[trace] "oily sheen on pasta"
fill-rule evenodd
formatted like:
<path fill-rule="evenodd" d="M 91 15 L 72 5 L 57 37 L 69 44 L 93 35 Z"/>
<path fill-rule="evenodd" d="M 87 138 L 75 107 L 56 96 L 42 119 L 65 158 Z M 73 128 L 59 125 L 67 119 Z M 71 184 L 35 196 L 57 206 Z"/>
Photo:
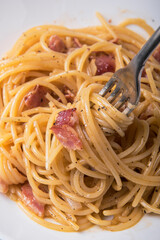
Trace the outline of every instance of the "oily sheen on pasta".
<path fill-rule="evenodd" d="M 35 27 L 23 33 L 13 47 L 0 62 L 0 191 L 16 202 L 31 219 L 44 226 L 54 230 L 70 232 L 75 231 L 82 231 L 94 225 L 110 231 L 121 231 L 134 225 L 142 218 L 145 213 L 151 213 L 160 214 L 160 122 L 160 50 L 158 47 L 147 62 L 141 78 L 141 96 L 139 104 L 130 116 L 123 115 L 123 107 L 118 110 L 98 93 L 116 70 L 127 65 L 144 44 L 146 40 L 141 36 L 127 28 L 131 23 L 137 25 L 147 32 L 149 37 L 154 30 L 141 19 L 129 19 L 116 26 L 108 24 L 101 15 L 97 14 L 102 25 L 78 29 L 70 29 L 60 26 L 46 25 Z"/>

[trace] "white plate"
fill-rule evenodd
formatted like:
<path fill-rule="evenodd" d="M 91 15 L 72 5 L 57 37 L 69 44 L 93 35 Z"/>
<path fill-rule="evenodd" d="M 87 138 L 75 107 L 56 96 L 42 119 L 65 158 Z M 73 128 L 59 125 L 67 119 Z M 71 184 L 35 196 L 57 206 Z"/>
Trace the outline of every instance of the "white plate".
<path fill-rule="evenodd" d="M 78 0 L 80 1 L 72 0 L 13 0 L 0 0 L 0 55 L 4 54 L 8 50 L 9 50 L 20 34 L 29 28 L 38 25 L 50 23 L 65 25 L 71 27 L 81 27 L 98 24 L 98 21 L 95 16 L 95 12 L 98 11 L 102 13 L 107 19 L 112 19 L 115 24 L 128 17 L 140 17 L 146 19 L 147 22 L 155 28 L 160 24 L 160 16 L 159 12 L 160 8 L 160 0 Z M 63 233 L 50 230 L 43 227 L 30 220 L 15 204 L 4 196 L 0 195 L 0 239 L 5 240 L 26 240 L 30 239 L 39 240 L 64 240 L 82 240 L 80 239 L 87 240 L 98 239 L 102 240 L 106 239 L 108 240 L 112 239 L 117 240 L 121 239 L 126 240 L 150 240 L 153 235 L 154 240 L 159 240 L 160 238 L 159 217 L 153 215 L 145 216 L 135 227 L 121 232 L 110 232 L 104 231 L 98 228 L 93 228 L 81 233 Z"/>

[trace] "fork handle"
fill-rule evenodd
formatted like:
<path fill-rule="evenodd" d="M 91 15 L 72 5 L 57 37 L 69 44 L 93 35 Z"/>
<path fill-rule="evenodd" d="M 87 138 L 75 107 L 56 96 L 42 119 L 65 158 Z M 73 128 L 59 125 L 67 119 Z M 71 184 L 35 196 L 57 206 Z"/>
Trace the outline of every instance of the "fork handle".
<path fill-rule="evenodd" d="M 158 28 L 149 39 L 144 45 L 142 48 L 135 57 L 134 57 L 130 63 L 135 65 L 138 69 L 136 69 L 140 71 L 145 64 L 145 63 L 150 55 L 156 47 L 160 42 L 160 25 Z"/>

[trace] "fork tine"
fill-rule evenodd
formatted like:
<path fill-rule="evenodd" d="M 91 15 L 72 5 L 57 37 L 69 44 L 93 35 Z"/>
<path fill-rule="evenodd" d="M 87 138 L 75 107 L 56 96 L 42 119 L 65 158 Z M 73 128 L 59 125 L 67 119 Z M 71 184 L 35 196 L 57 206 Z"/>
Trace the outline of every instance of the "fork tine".
<path fill-rule="evenodd" d="M 128 107 L 123 111 L 124 114 L 128 116 L 128 115 L 134 110 Z"/>
<path fill-rule="evenodd" d="M 114 106 L 115 108 L 119 109 L 126 103 L 127 99 L 127 97 L 123 95 L 122 96 L 119 100 Z"/>
<path fill-rule="evenodd" d="M 116 86 L 115 90 L 112 92 L 112 93 L 107 99 L 108 102 L 112 103 L 117 96 L 121 93 L 121 91 L 120 87 Z"/>
<path fill-rule="evenodd" d="M 113 78 L 111 78 L 101 90 L 99 93 L 100 95 L 104 97 L 112 88 L 115 84 L 115 79 Z"/>

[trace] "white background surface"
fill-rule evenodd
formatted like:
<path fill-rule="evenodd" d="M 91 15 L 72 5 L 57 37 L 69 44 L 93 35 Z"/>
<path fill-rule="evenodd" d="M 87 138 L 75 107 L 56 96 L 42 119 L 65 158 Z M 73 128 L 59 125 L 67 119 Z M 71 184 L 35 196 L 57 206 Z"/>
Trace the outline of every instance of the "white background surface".
<path fill-rule="evenodd" d="M 128 17 L 139 17 L 143 18 L 156 29 L 160 23 L 160 0 L 12 0 L 0 0 L 0 56 L 10 49 L 18 37 L 27 29 L 34 26 L 48 23 L 53 24 L 64 25 L 70 27 L 81 27 L 98 24 L 98 21 L 95 16 L 95 12 L 98 11 L 102 13 L 107 19 L 112 19 L 114 24 L 116 24 Z M 146 216 L 134 227 L 128 230 L 121 232 L 107 232 L 97 228 L 93 228 L 81 233 L 62 233 L 46 229 L 30 220 L 16 205 L 4 196 L 0 195 L 0 239 L 5 240 L 54 240 L 94 240 L 105 240 L 121 240 L 148 240 L 152 239 L 156 240 L 160 240 L 160 217 L 156 216 Z"/>

